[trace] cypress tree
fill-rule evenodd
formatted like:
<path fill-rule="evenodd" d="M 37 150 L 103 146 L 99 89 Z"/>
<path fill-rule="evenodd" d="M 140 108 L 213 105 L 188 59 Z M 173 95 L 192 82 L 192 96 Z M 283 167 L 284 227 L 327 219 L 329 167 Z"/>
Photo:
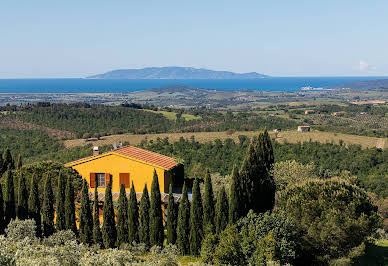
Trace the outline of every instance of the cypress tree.
<path fill-rule="evenodd" d="M 11 220 L 16 218 L 15 200 L 14 187 L 14 182 L 13 175 L 11 170 L 6 171 L 6 189 L 5 208 L 5 225 L 6 227 Z"/>
<path fill-rule="evenodd" d="M 66 187 L 65 181 L 66 183 L 64 176 L 63 176 L 60 171 L 58 178 L 57 192 L 56 199 L 56 230 L 58 231 L 62 230 L 66 230 L 65 201 L 66 197 L 65 196 L 65 185 Z"/>
<path fill-rule="evenodd" d="M 93 226 L 93 240 L 95 244 L 102 245 L 103 241 L 102 240 L 102 235 L 100 226 L 99 213 L 98 198 L 98 194 L 97 185 L 95 186 L 94 199 L 94 204 L 93 209 L 94 207 Z"/>
<path fill-rule="evenodd" d="M 121 184 L 120 188 L 120 192 L 118 201 L 117 220 L 117 236 L 118 244 L 119 248 L 122 243 L 128 243 L 128 218 L 127 214 L 128 208 L 128 203 L 124 184 Z"/>
<path fill-rule="evenodd" d="M 192 202 L 190 212 L 190 237 L 189 235 L 190 243 L 190 249 L 191 255 L 195 255 L 195 256 L 199 255 L 199 250 L 200 252 L 203 236 L 203 215 L 202 202 L 200 190 L 198 180 L 195 178 L 192 191 Z"/>
<path fill-rule="evenodd" d="M 15 168 L 14 163 L 10 150 L 7 148 L 6 148 L 3 154 L 3 166 L 2 173 L 5 173 L 9 168 L 9 170 L 13 170 Z"/>
<path fill-rule="evenodd" d="M 242 211 L 243 203 L 243 199 L 241 193 L 241 183 L 240 178 L 236 164 L 233 168 L 232 173 L 232 178 L 230 188 L 230 193 L 229 214 L 229 223 L 232 224 L 236 223 L 242 216 L 241 211 Z"/>
<path fill-rule="evenodd" d="M 203 216 L 203 224 L 204 230 L 205 232 L 210 231 L 208 232 L 214 233 L 214 222 L 215 210 L 214 197 L 209 168 L 208 170 L 207 168 L 205 179 L 204 189 L 203 210 L 204 215 Z"/>
<path fill-rule="evenodd" d="M 21 175 L 19 178 L 18 189 L 18 194 L 17 213 L 17 217 L 21 220 L 27 219 L 28 217 L 28 203 L 27 194 L 26 183 L 24 175 Z"/>
<path fill-rule="evenodd" d="M 51 179 L 47 174 L 45 181 L 44 187 L 43 204 L 42 211 L 43 229 L 43 233 L 46 238 L 54 233 L 54 212 L 53 199 L 54 197 L 52 188 L 51 183 Z"/>
<path fill-rule="evenodd" d="M 190 247 L 189 243 L 189 239 L 190 217 L 190 207 L 188 199 L 187 188 L 185 182 L 183 186 L 182 197 L 179 206 L 178 214 L 177 229 L 177 246 L 183 256 L 189 254 Z"/>
<path fill-rule="evenodd" d="M 41 237 L 41 224 L 40 203 L 38 187 L 38 184 L 35 176 L 32 176 L 31 181 L 30 188 L 30 192 L 29 196 L 28 203 L 29 218 L 34 220 L 36 225 L 36 235 L 37 237 Z"/>
<path fill-rule="evenodd" d="M 215 219 L 216 229 L 216 233 L 219 234 L 225 229 L 228 223 L 228 201 L 224 186 L 222 187 L 218 194 L 217 198 L 216 209 L 216 215 Z"/>
<path fill-rule="evenodd" d="M 77 233 L 76 223 L 75 218 L 75 203 L 74 190 L 72 181 L 72 177 L 69 175 L 67 178 L 65 193 L 65 220 L 66 228 L 67 230 L 71 230 L 75 233 Z"/>
<path fill-rule="evenodd" d="M 272 144 L 267 131 L 265 130 L 264 132 L 259 134 L 258 138 L 253 140 L 250 145 L 242 166 L 240 170 L 240 175 L 242 182 L 243 191 L 242 194 L 242 198 L 244 198 L 244 207 L 241 215 L 245 216 L 251 208 L 256 213 L 264 212 L 273 208 L 275 199 L 275 183 L 271 171 L 274 160 Z"/>
<path fill-rule="evenodd" d="M 139 234 L 139 238 L 140 242 L 145 244 L 148 249 L 150 245 L 150 228 L 149 224 L 150 220 L 149 218 L 150 206 L 149 196 L 148 192 L 147 185 L 145 184 L 140 202 L 140 215 Z"/>
<path fill-rule="evenodd" d="M 129 236 L 128 236 L 130 244 L 139 242 L 139 210 L 136 196 L 136 192 L 132 181 L 132 186 L 130 192 L 128 207 L 128 232 Z"/>
<path fill-rule="evenodd" d="M 3 234 L 4 232 L 5 227 L 4 206 L 3 194 L 2 190 L 2 186 L 0 183 L 0 234 Z"/>
<path fill-rule="evenodd" d="M 23 164 L 22 162 L 22 158 L 20 154 L 19 153 L 17 160 L 16 169 L 21 169 Z"/>
<path fill-rule="evenodd" d="M 4 172 L 3 171 L 3 164 L 4 164 L 2 155 L 0 153 L 0 179 L 2 177 Z"/>
<path fill-rule="evenodd" d="M 159 186 L 158 177 L 155 169 L 154 168 L 153 182 L 152 180 L 151 191 L 150 216 L 150 246 L 157 246 L 162 247 L 164 239 L 163 216 L 161 202 L 161 195 Z"/>
<path fill-rule="evenodd" d="M 112 179 L 110 179 L 106 188 L 105 193 L 105 197 L 103 209 L 103 219 L 102 232 L 103 240 L 105 248 L 113 248 L 115 245 L 117 238 L 117 233 L 115 223 L 115 216 L 112 198 Z"/>
<path fill-rule="evenodd" d="M 168 205 L 167 210 L 167 244 L 175 244 L 176 242 L 177 234 L 176 236 L 177 224 L 177 207 L 174 198 L 172 190 L 172 184 L 170 184 L 169 189 Z"/>
<path fill-rule="evenodd" d="M 83 178 L 83 184 L 81 198 L 80 216 L 79 229 L 79 235 L 80 241 L 86 244 L 91 244 L 93 241 L 92 235 L 93 227 L 93 220 L 91 210 L 89 195 L 88 189 L 88 185 L 87 181 Z"/>

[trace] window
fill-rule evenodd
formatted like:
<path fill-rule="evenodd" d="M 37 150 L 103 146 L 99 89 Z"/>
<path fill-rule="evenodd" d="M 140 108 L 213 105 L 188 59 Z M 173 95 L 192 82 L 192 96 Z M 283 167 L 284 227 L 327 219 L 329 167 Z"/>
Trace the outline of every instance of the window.
<path fill-rule="evenodd" d="M 105 173 L 96 173 L 95 176 L 96 186 L 99 187 L 105 187 Z"/>

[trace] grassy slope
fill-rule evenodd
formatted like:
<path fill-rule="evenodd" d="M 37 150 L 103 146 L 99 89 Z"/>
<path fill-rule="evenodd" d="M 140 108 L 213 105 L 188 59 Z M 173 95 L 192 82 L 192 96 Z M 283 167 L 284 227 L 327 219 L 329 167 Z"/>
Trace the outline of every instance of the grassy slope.
<path fill-rule="evenodd" d="M 231 138 L 238 142 L 238 135 L 245 135 L 249 137 L 257 135 L 258 131 L 239 131 L 229 136 L 226 132 L 205 132 L 183 133 L 172 133 L 154 134 L 136 135 L 132 134 L 114 135 L 104 137 L 100 140 L 96 141 L 87 142 L 83 139 L 68 140 L 64 142 L 65 147 L 69 148 L 78 146 L 82 146 L 91 143 L 96 146 L 109 145 L 116 143 L 128 141 L 130 143 L 134 145 L 139 144 L 144 139 L 152 140 L 152 139 L 168 137 L 171 142 L 177 140 L 181 137 L 188 138 L 195 135 L 195 139 L 200 142 L 204 142 L 211 141 L 218 138 L 222 140 L 227 138 Z M 300 141 L 301 142 L 309 141 L 310 140 L 324 143 L 333 141 L 333 142 L 337 143 L 342 139 L 345 144 L 360 144 L 363 148 L 372 147 L 388 148 L 388 138 L 379 138 L 344 134 L 336 133 L 315 131 L 309 132 L 283 131 L 278 136 L 277 141 L 282 142 L 287 141 L 293 143 Z"/>

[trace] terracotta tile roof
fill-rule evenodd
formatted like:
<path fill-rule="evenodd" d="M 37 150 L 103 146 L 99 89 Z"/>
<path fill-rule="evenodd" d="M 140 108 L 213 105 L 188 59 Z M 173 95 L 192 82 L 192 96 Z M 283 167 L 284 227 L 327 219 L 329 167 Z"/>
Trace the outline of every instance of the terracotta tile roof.
<path fill-rule="evenodd" d="M 121 155 L 139 160 L 148 163 L 152 164 L 168 169 L 172 168 L 178 165 L 178 162 L 173 158 L 153 152 L 132 146 L 123 146 L 125 147 L 118 148 L 114 150 L 98 155 L 86 157 L 72 162 L 67 163 L 66 165 L 69 165 L 93 158 L 97 158 L 102 155 L 110 153 L 114 154 Z"/>
<path fill-rule="evenodd" d="M 123 147 L 122 147 L 112 151 L 113 153 L 123 155 L 125 156 L 134 158 L 142 161 L 160 166 L 169 169 L 178 165 L 177 161 L 174 159 L 170 157 L 156 153 L 136 147 L 132 146 L 125 146 Z"/>

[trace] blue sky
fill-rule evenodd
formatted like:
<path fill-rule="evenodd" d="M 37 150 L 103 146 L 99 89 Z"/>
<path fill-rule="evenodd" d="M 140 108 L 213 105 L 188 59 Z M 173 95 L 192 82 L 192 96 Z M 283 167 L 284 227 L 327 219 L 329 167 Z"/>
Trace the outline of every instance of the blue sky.
<path fill-rule="evenodd" d="M 388 1 L 329 0 L 323 1 L 312 0 L 308 1 L 226 1 L 183 1 L 116 1 L 84 0 L 80 1 L 30 0 L 0 0 L 0 78 L 81 77 L 120 68 L 139 68 L 151 66 L 187 66 L 239 72 L 257 72 L 275 76 L 388 76 Z"/>

